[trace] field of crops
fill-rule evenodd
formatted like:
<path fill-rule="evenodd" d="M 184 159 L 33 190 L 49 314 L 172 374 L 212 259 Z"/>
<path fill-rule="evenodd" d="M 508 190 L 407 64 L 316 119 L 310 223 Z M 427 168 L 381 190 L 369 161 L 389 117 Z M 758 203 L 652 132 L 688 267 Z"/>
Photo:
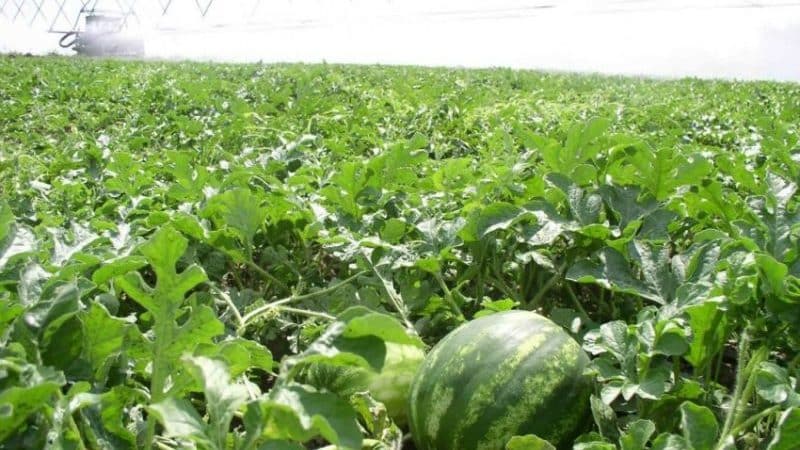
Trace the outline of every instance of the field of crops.
<path fill-rule="evenodd" d="M 585 373 L 591 380 L 590 412 L 563 448 L 653 450 L 800 449 L 800 208 L 800 85 L 687 80 L 665 81 L 511 71 L 372 67 L 119 62 L 75 59 L 2 57 L 0 71 L 0 448 L 96 449 L 169 448 L 232 449 L 419 449 L 421 440 L 408 432 L 406 400 L 382 392 L 400 378 L 373 379 L 390 365 L 389 350 L 421 355 L 461 324 L 512 309 L 537 311 L 565 329 L 591 357 Z M 498 398 L 476 398 L 463 418 L 449 413 L 441 425 L 456 434 L 473 420 L 511 420 L 515 417 L 482 417 L 482 403 L 514 415 Z M 507 442 L 512 450 L 554 448 L 538 436 L 527 434 Z M 433 415 L 450 405 L 415 405 Z M 554 421 L 555 411 L 536 410 L 542 421 Z"/>

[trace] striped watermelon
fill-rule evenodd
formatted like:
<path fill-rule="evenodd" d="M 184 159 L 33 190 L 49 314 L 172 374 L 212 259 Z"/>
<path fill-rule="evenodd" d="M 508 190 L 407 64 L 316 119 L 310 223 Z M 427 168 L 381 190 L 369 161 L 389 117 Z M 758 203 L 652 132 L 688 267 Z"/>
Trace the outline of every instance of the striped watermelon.
<path fill-rule="evenodd" d="M 386 353 L 381 370 L 377 371 L 361 367 L 336 365 L 319 362 L 301 368 L 296 375 L 296 380 L 334 393 L 346 399 L 359 391 L 369 391 L 373 398 L 384 404 L 388 414 L 398 426 L 404 427 L 407 423 L 407 400 L 411 383 L 425 356 L 424 351 L 416 346 L 389 342 L 385 342 Z"/>
<path fill-rule="evenodd" d="M 409 399 L 409 415 L 411 431 L 418 450 L 502 450 L 513 435 L 535 434 L 560 446 L 568 445 L 586 422 L 591 387 L 590 380 L 582 373 L 589 359 L 577 342 L 555 323 L 535 313 L 526 311 L 509 311 L 479 318 L 461 326 L 449 334 L 431 350 L 414 378 Z"/>

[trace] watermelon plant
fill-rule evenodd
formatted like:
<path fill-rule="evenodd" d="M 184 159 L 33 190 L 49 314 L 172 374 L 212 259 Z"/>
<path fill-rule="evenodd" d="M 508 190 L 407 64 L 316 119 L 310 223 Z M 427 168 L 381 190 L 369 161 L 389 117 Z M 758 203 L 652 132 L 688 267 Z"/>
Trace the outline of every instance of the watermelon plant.
<path fill-rule="evenodd" d="M 174 63 L 1 56 L 0 69 L 0 448 L 393 449 L 450 448 L 679 450 L 794 449 L 800 441 L 800 204 L 800 86 L 794 83 L 648 79 L 519 71 L 367 66 Z M 589 376 L 587 421 L 582 423 L 585 394 L 562 386 Z M 548 358 L 558 347 L 576 359 Z M 405 409 L 410 389 L 415 407 Z"/>

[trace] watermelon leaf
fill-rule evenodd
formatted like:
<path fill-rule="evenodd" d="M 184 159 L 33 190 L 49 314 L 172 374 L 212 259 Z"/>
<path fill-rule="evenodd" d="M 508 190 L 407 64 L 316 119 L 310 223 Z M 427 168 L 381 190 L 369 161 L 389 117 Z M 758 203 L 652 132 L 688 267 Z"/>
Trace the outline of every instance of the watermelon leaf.
<path fill-rule="evenodd" d="M 513 436 L 508 442 L 506 446 L 506 450 L 556 450 L 554 446 L 546 440 L 542 439 L 535 435 L 527 435 L 523 436 Z"/>

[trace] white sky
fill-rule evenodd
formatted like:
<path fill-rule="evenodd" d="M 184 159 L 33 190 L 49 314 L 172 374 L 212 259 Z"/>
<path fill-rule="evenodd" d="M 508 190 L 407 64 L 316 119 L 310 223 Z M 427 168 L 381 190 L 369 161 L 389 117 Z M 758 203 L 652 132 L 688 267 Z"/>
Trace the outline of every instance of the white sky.
<path fill-rule="evenodd" d="M 791 80 L 800 81 L 800 0 L 491 0 L 260 0 L 216 0 L 205 19 L 200 16 L 193 0 L 174 0 L 166 17 L 159 17 L 157 0 L 138 0 L 136 10 L 142 25 L 130 27 L 144 37 L 147 57 L 234 61 L 282 61 L 411 64 L 480 67 L 493 66 L 665 76 L 688 76 Z M 0 51 L 46 52 L 55 49 L 58 36 L 43 34 L 55 16 L 57 0 L 45 11 L 46 19 L 31 25 L 0 20 Z M 59 28 L 69 28 L 80 6 L 80 0 L 64 0 L 69 19 L 60 16 Z M 97 8 L 116 9 L 116 0 L 100 1 Z M 26 10 L 30 18 L 34 10 Z"/>

